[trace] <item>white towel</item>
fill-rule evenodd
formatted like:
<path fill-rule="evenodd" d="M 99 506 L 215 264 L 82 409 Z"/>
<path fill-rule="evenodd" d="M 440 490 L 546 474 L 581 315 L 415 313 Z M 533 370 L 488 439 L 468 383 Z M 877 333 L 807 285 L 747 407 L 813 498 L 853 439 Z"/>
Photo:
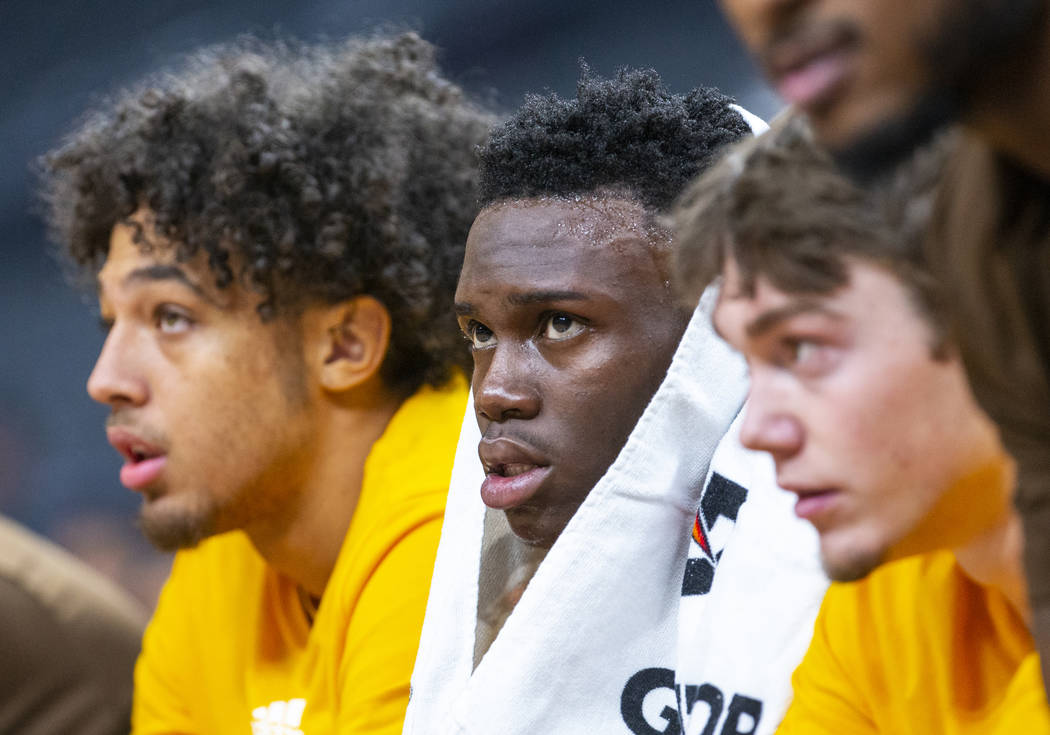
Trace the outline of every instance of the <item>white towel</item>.
<path fill-rule="evenodd" d="M 679 612 L 679 652 L 675 676 L 678 705 L 684 735 L 715 733 L 722 735 L 764 735 L 775 731 L 791 698 L 790 675 L 801 659 L 812 636 L 813 623 L 828 583 L 819 563 L 819 539 L 811 525 L 793 516 L 794 496 L 776 487 L 773 462 L 767 454 L 747 450 L 738 442 L 742 413 L 717 449 L 694 526 Z"/>
<path fill-rule="evenodd" d="M 459 444 L 404 731 L 408 735 L 579 733 L 679 733 L 681 725 L 675 706 L 674 671 L 678 648 L 679 604 L 692 524 L 715 449 L 738 412 L 746 391 L 746 371 L 741 359 L 714 334 L 709 323 L 714 292 L 707 293 L 694 314 L 665 378 L 613 465 L 593 489 L 541 564 L 489 649 L 474 669 L 479 589 L 491 580 L 479 579 L 486 512 L 478 494 L 483 475 L 477 456 L 478 432 L 472 406 L 468 407 Z M 722 583 L 722 571 L 706 602 L 709 611 L 685 624 L 704 629 L 709 618 L 723 624 L 727 612 L 745 606 L 764 607 L 773 616 L 792 606 L 792 600 L 765 600 L 763 590 Z M 775 680 L 772 663 L 756 651 L 729 651 L 726 667 L 734 672 L 723 692 L 766 692 L 735 675 L 742 668 Z M 738 461 L 751 463 L 754 457 L 726 451 L 722 475 L 751 481 L 752 469 L 732 466 Z M 741 535 L 750 518 L 764 519 L 764 512 L 742 513 L 732 535 Z M 716 661 L 703 670 L 704 681 L 718 681 Z M 763 562 L 774 569 L 779 563 L 772 547 Z M 753 493 L 748 503 L 776 495 Z M 725 586 L 726 600 L 712 599 Z M 781 667 L 785 682 L 791 667 Z M 719 566 L 729 567 L 728 555 Z"/>

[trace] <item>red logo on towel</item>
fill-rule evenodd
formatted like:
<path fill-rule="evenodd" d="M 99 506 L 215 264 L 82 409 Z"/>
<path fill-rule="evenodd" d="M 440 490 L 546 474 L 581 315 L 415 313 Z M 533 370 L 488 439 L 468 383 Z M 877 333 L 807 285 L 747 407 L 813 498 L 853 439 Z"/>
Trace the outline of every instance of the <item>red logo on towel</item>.
<path fill-rule="evenodd" d="M 713 556 L 708 539 L 707 532 L 703 525 L 700 511 L 698 510 L 694 523 L 692 531 L 692 538 L 701 548 L 707 556 L 713 560 Z"/>
<path fill-rule="evenodd" d="M 686 563 L 685 575 L 683 580 L 682 595 L 687 596 L 707 594 L 711 588 L 727 535 L 735 524 L 741 507 L 749 494 L 746 488 L 717 473 L 713 473 L 702 495 L 700 505 L 691 530 L 691 536 L 697 548 L 691 551 Z M 714 544 L 711 535 L 717 524 L 720 530 L 716 531 Z"/>

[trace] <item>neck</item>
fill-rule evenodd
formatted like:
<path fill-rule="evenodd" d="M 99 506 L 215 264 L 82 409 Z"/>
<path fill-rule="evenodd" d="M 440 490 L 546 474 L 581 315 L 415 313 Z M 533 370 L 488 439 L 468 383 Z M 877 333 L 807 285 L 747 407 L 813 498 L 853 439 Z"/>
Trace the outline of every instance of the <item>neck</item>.
<path fill-rule="evenodd" d="M 1027 623 L 1031 625 L 1031 616 L 1027 598 L 1027 591 L 1022 562 L 1023 533 L 1019 516 L 1013 511 L 1003 522 L 967 544 L 954 550 L 957 561 L 966 573 L 979 584 L 999 590 Z"/>
<path fill-rule="evenodd" d="M 245 529 L 254 546 L 270 565 L 316 599 L 321 597 L 333 570 L 360 496 L 365 463 L 372 448 L 399 407 L 402 400 L 380 390 L 364 398 L 326 401 L 319 419 L 320 430 L 314 435 L 308 465 L 294 481 L 297 491 L 291 494 L 290 507 L 278 509 L 263 521 Z"/>
<path fill-rule="evenodd" d="M 1045 133 L 1050 125 L 1050 96 L 1045 92 L 1050 86 L 1050 15 L 1044 15 L 1026 42 L 1013 52 L 1008 60 L 989 69 L 978 88 L 968 121 L 970 127 L 993 148 L 1022 165 L 1050 178 L 1050 137 Z"/>
<path fill-rule="evenodd" d="M 983 445 L 975 440 L 972 444 L 975 468 L 954 480 L 904 541 L 893 548 L 886 561 L 934 551 L 952 551 L 964 571 L 979 584 L 999 590 L 1026 621 L 1030 620 L 1027 602 L 1027 591 L 1022 562 L 1023 533 L 1020 519 L 1012 504 L 1012 491 L 1016 481 L 1015 466 L 1000 445 L 996 433 L 986 433 Z"/>

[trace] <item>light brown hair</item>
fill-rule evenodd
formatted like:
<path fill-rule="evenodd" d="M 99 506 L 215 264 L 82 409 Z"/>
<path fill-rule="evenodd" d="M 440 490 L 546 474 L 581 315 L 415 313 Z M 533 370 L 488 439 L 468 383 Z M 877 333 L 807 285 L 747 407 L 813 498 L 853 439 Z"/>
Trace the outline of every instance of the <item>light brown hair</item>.
<path fill-rule="evenodd" d="M 677 241 L 674 266 L 675 282 L 683 296 L 693 301 L 722 274 L 726 261 L 732 259 L 738 269 L 744 294 L 752 294 L 758 277 L 766 277 L 775 288 L 790 293 L 828 294 L 849 283 L 848 260 L 855 259 L 878 263 L 898 277 L 912 295 L 920 314 L 929 322 L 938 351 L 949 333 L 940 294 L 925 255 L 923 242 L 950 139 L 944 138 L 868 189 L 862 188 L 837 170 L 829 154 L 817 144 L 806 120 L 799 114 L 788 114 L 776 120 L 768 133 L 735 145 L 714 167 L 690 186 L 673 213 Z"/>

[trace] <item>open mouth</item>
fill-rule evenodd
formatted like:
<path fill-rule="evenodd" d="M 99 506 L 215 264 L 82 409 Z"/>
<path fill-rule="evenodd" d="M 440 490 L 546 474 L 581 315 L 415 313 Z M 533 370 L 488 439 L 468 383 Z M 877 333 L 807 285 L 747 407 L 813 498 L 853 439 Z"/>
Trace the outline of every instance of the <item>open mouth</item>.
<path fill-rule="evenodd" d="M 486 476 L 480 490 L 483 502 L 490 508 L 504 510 L 520 506 L 531 501 L 540 491 L 551 470 L 542 454 L 521 440 L 505 436 L 483 438 L 479 444 L 479 454 Z"/>
<path fill-rule="evenodd" d="M 134 464 L 161 456 L 163 453 L 143 445 L 132 445 L 127 449 L 126 458 L 130 463 Z"/>
<path fill-rule="evenodd" d="M 142 439 L 129 430 L 118 427 L 112 427 L 107 430 L 107 437 L 112 445 L 121 455 L 125 461 L 120 471 L 120 482 L 131 490 L 140 491 L 156 483 L 164 469 L 167 461 L 167 453 L 160 447 Z"/>
<path fill-rule="evenodd" d="M 144 455 L 139 459 L 125 463 L 120 471 L 120 482 L 133 491 L 142 491 L 154 484 L 160 478 L 167 461 L 167 456 L 163 454 L 149 456 Z"/>
<path fill-rule="evenodd" d="M 162 457 L 166 454 L 160 447 L 137 438 L 121 431 L 112 431 L 109 436 L 111 443 L 124 459 L 127 465 L 135 465 Z"/>
<path fill-rule="evenodd" d="M 482 501 L 490 508 L 504 510 L 523 505 L 536 496 L 549 473 L 551 467 L 521 463 L 507 463 L 486 468 L 486 476 L 481 488 Z"/>
<path fill-rule="evenodd" d="M 502 463 L 490 467 L 486 465 L 485 469 L 486 475 L 493 475 L 506 478 L 515 477 L 526 473 L 539 467 L 539 465 L 523 463 Z"/>

